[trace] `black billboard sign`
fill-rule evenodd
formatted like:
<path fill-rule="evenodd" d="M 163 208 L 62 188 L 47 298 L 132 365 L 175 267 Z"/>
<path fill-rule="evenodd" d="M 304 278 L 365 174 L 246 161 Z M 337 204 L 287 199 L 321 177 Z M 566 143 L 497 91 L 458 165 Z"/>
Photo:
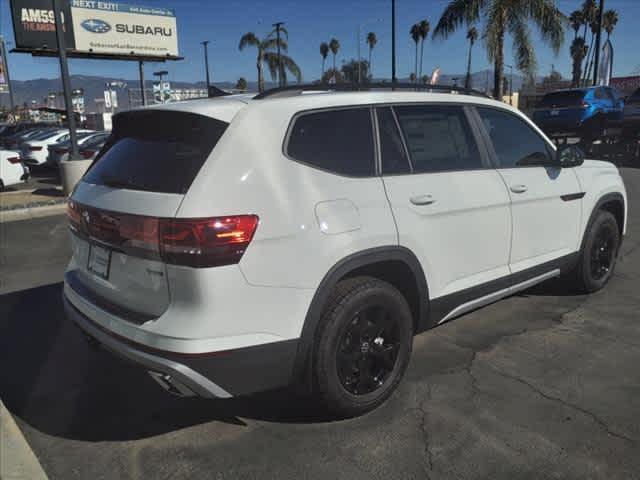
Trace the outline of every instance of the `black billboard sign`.
<path fill-rule="evenodd" d="M 40 49 L 51 50 L 57 50 L 55 26 L 55 19 L 53 11 L 53 0 L 11 0 L 11 8 L 16 47 L 36 50 Z M 61 0 L 61 4 L 66 45 L 69 50 L 75 48 L 69 1 Z"/>

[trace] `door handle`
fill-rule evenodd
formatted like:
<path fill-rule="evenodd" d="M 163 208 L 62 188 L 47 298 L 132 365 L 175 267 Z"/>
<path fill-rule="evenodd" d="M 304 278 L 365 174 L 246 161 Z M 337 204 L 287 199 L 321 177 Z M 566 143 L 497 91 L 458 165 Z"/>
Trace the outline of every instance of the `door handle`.
<path fill-rule="evenodd" d="M 527 186 L 525 185 L 520 184 L 518 185 L 514 185 L 510 187 L 510 190 L 514 193 L 523 193 L 527 191 Z"/>
<path fill-rule="evenodd" d="M 410 202 L 415 205 L 422 206 L 426 205 L 430 205 L 436 202 L 436 201 L 431 195 L 427 194 L 425 195 L 420 195 L 414 196 L 410 198 Z"/>

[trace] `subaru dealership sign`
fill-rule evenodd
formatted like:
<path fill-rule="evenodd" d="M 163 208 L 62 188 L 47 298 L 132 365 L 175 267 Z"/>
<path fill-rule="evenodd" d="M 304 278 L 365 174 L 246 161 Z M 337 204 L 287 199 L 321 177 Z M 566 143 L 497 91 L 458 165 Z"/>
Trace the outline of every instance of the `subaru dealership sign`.
<path fill-rule="evenodd" d="M 175 14 L 173 10 L 161 7 L 146 7 L 99 0 L 62 0 L 62 7 L 66 46 L 70 52 L 88 56 L 94 54 L 145 57 L 178 57 L 178 44 Z M 16 43 L 17 48 L 30 51 L 57 51 L 54 18 L 52 8 L 52 0 L 11 0 L 11 6 Z"/>
<path fill-rule="evenodd" d="M 161 56 L 178 56 L 178 49 L 176 18 L 173 10 L 159 7 L 145 7 L 109 2 L 90 0 L 71 0 L 71 12 L 76 50 L 89 52 L 128 55 Z"/>

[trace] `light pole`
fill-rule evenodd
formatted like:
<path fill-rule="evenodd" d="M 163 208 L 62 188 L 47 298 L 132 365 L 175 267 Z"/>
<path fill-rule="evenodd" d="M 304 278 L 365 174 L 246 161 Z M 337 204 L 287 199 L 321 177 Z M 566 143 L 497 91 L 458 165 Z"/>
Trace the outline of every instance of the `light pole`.
<path fill-rule="evenodd" d="M 505 64 L 506 67 L 510 69 L 509 96 L 509 104 L 511 105 L 513 101 L 512 99 L 513 93 L 513 65 L 511 65 Z"/>
<path fill-rule="evenodd" d="M 207 40 L 208 41 L 202 41 L 201 44 L 203 45 L 204 49 L 204 59 L 205 63 L 206 79 L 206 84 L 207 92 L 209 91 L 210 81 L 209 67 L 208 60 L 208 44 L 211 42 Z"/>
<path fill-rule="evenodd" d="M 70 160 L 78 158 L 78 148 L 75 116 L 71 96 L 71 90 L 69 73 L 67 60 L 65 39 L 63 25 L 61 8 L 58 0 L 53 0 L 53 9 L 55 22 L 58 53 L 59 58 L 64 95 L 65 105 L 70 138 Z"/>
<path fill-rule="evenodd" d="M 599 66 L 600 52 L 601 37 L 602 25 L 604 6 L 604 0 L 600 0 L 597 23 L 598 23 L 598 27 L 596 37 L 594 66 L 593 83 L 594 87 L 597 83 L 598 73 Z"/>
<path fill-rule="evenodd" d="M 160 71 L 154 72 L 153 73 L 154 76 L 159 77 L 159 90 L 161 103 L 165 103 L 165 102 L 162 89 L 162 82 L 164 75 L 168 75 L 168 71 L 164 70 Z"/>
<path fill-rule="evenodd" d="M 397 83 L 396 72 L 396 16 L 395 0 L 392 0 L 392 60 L 392 82 L 394 85 Z"/>
<path fill-rule="evenodd" d="M 278 87 L 283 87 L 282 80 L 282 70 L 281 57 L 280 34 L 280 30 L 284 22 L 276 22 L 271 25 L 276 28 L 277 44 L 277 48 L 278 70 Z"/>

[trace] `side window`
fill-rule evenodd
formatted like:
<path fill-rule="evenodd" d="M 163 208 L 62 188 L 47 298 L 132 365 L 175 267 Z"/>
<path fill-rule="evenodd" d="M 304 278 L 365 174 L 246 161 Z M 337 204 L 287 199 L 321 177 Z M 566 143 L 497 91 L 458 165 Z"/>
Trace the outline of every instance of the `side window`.
<path fill-rule="evenodd" d="M 551 159 L 547 143 L 536 131 L 523 120 L 513 114 L 495 109 L 478 107 L 477 109 L 487 133 L 492 141 L 500 168 L 510 168 L 540 165 L 550 161 Z"/>
<path fill-rule="evenodd" d="M 441 105 L 405 105 L 394 108 L 403 133 L 413 167 L 415 173 L 461 170 L 482 169 L 484 166 L 464 111 L 462 107 Z"/>
<path fill-rule="evenodd" d="M 67 141 L 69 139 L 69 135 L 67 135 L 69 134 L 65 135 L 59 138 L 57 142 L 58 142 L 58 143 Z"/>
<path fill-rule="evenodd" d="M 390 107 L 376 108 L 380 140 L 382 171 L 383 175 L 403 174 L 410 172 L 410 165 L 405 150 L 401 136 L 396 124 L 393 113 Z"/>
<path fill-rule="evenodd" d="M 370 108 L 359 108 L 317 112 L 300 115 L 296 120 L 291 130 L 286 151 L 289 157 L 320 169 L 343 175 L 363 177 L 375 175 L 375 160 Z"/>

